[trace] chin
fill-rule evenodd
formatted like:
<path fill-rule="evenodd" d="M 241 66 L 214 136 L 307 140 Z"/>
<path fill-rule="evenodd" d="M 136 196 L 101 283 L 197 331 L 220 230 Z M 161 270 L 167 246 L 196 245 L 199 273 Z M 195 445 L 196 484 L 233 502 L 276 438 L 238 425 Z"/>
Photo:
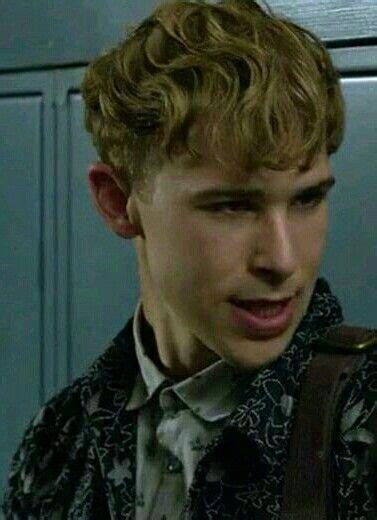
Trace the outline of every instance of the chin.
<path fill-rule="evenodd" d="M 252 372 L 264 368 L 276 360 L 279 356 L 283 354 L 292 338 L 294 331 L 290 331 L 289 334 L 281 334 L 280 336 L 261 340 L 243 340 L 237 351 L 230 352 L 222 358 L 235 368 L 247 372 Z"/>

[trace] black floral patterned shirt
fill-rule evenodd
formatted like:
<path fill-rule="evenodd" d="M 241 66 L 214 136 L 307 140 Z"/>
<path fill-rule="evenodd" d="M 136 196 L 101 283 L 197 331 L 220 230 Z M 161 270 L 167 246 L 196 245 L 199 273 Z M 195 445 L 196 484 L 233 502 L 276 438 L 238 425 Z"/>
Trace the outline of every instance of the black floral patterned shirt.
<path fill-rule="evenodd" d="M 125 520 L 135 518 L 136 498 L 136 457 L 138 410 L 126 410 L 139 369 L 132 330 L 132 317 L 87 372 L 47 402 L 29 424 L 11 465 L 3 509 L 6 520 L 114 519 Z M 325 279 L 319 277 L 306 313 L 284 353 L 269 365 L 248 376 L 242 401 L 227 418 L 221 433 L 206 447 L 194 473 L 183 508 L 182 517 L 188 520 L 248 519 L 259 520 L 278 520 L 280 516 L 285 469 L 288 458 L 288 447 L 302 382 L 309 364 L 315 353 L 315 341 L 325 329 L 343 321 L 342 310 Z M 375 434 L 370 427 L 370 418 L 377 405 L 377 355 L 371 352 L 345 388 L 330 461 L 332 488 L 336 507 L 335 520 L 376 520 L 376 468 L 371 466 L 370 453 Z"/>

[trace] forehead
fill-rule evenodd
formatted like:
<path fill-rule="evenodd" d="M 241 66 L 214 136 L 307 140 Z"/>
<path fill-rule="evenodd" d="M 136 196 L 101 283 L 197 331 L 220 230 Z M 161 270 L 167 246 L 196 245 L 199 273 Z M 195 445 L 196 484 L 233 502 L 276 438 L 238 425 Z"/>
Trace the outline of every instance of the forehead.
<path fill-rule="evenodd" d="M 264 191 L 277 191 L 293 189 L 328 177 L 330 170 L 329 160 L 326 152 L 321 152 L 315 159 L 312 165 L 307 171 L 301 172 L 296 168 L 281 171 L 277 171 L 264 168 L 252 171 L 247 171 L 237 164 L 223 166 L 211 160 L 196 161 L 186 156 L 181 157 L 173 163 L 165 172 L 168 176 L 170 185 L 178 192 L 191 192 L 198 189 L 214 187 L 219 188 L 245 188 L 249 187 L 258 188 Z"/>

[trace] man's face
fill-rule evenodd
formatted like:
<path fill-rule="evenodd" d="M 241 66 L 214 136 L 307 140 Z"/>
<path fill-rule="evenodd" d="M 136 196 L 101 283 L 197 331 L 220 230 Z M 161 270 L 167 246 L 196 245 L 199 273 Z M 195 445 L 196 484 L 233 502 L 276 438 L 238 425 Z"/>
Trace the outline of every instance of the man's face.
<path fill-rule="evenodd" d="M 332 178 L 327 155 L 323 152 L 308 172 L 261 170 L 251 175 L 240 171 L 224 169 L 213 163 L 194 168 L 184 167 L 182 162 L 167 163 L 156 177 L 152 201 L 148 204 L 137 200 L 144 233 L 144 239 L 137 237 L 144 310 L 155 331 L 157 339 L 164 348 L 190 352 L 192 356 L 222 357 L 232 365 L 249 370 L 267 364 L 284 351 L 306 311 L 314 288 L 323 252 L 328 221 L 326 187 L 305 195 L 300 191 Z M 237 319 L 234 304 L 229 300 L 278 299 L 294 295 L 292 318 L 284 330 L 273 333 L 264 332 Z M 235 189 L 259 189 L 262 195 L 237 196 L 217 195 L 210 197 L 201 193 L 210 189 L 222 190 Z"/>

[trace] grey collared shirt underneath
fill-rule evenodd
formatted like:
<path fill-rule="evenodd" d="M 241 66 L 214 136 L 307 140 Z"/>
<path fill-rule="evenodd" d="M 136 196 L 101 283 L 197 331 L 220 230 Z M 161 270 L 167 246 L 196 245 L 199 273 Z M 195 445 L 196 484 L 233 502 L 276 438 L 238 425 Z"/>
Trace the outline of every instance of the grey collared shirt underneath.
<path fill-rule="evenodd" d="M 140 370 L 137 374 L 132 394 L 126 410 L 138 410 L 137 443 L 136 498 L 135 520 L 172 520 L 180 518 L 196 467 L 208 444 L 221 433 L 227 418 L 241 401 L 243 387 L 237 371 L 224 361 L 220 360 L 191 377 L 177 383 L 167 378 L 157 367 L 146 353 L 146 348 L 142 343 L 140 330 L 142 306 L 139 300 L 134 316 L 133 329 L 137 357 Z M 221 473 L 216 471 L 207 478 L 220 479 Z"/>

